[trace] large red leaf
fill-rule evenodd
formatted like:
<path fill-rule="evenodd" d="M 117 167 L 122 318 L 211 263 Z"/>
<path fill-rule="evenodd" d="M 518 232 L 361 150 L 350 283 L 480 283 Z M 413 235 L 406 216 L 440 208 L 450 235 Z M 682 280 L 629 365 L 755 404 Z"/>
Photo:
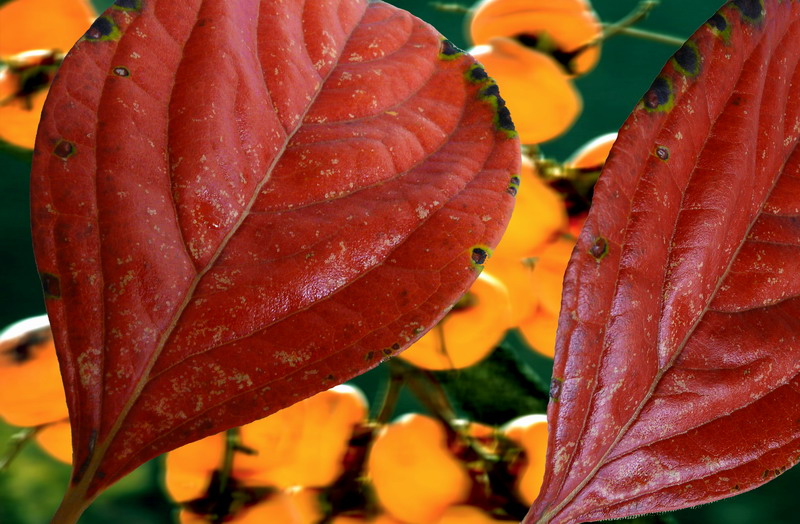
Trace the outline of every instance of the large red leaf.
<path fill-rule="evenodd" d="M 740 0 L 727 3 L 673 56 L 624 125 L 599 183 L 593 207 L 566 273 L 549 416 L 551 432 L 544 485 L 525 522 L 581 522 L 675 509 L 723 498 L 756 487 L 800 460 L 800 90 L 800 2 Z"/>
<path fill-rule="evenodd" d="M 51 90 L 37 140 L 32 179 L 34 246 L 61 361 L 73 426 L 74 450 L 73 501 L 94 494 L 153 456 L 209 434 L 259 418 L 367 370 L 420 337 L 468 287 L 505 227 L 513 202 L 513 177 L 519 170 L 519 145 L 496 87 L 474 63 L 415 17 L 388 5 L 357 0 L 278 2 L 270 0 L 119 0 L 92 27 L 67 57 Z"/>

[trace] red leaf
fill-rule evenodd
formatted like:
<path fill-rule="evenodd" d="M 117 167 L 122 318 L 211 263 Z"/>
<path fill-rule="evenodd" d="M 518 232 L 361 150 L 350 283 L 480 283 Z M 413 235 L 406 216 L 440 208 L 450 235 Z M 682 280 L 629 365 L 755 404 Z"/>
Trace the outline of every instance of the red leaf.
<path fill-rule="evenodd" d="M 794 2 L 744 0 L 727 3 L 670 60 L 623 127 L 596 190 L 593 207 L 566 274 L 549 412 L 550 434 L 545 483 L 525 522 L 580 522 L 672 510 L 727 497 L 762 484 L 796 463 L 800 457 L 800 154 L 797 141 L 800 134 L 800 4 Z"/>
<path fill-rule="evenodd" d="M 429 26 L 390 5 L 356 0 L 303 2 L 119 0 L 91 28 L 66 59 L 51 90 L 39 132 L 31 182 L 35 247 L 64 376 L 74 433 L 73 499 L 90 498 L 144 461 L 195 439 L 259 418 L 367 370 L 419 338 L 472 283 L 489 247 L 496 244 L 510 214 L 513 198 L 506 190 L 519 165 L 518 141 L 492 81 Z"/>

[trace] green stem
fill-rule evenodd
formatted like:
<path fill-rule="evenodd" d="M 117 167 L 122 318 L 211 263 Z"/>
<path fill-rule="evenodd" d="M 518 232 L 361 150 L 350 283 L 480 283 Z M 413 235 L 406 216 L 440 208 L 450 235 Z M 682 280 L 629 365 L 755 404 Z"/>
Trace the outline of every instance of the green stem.
<path fill-rule="evenodd" d="M 236 448 L 239 446 L 240 436 L 240 432 L 238 427 L 226 430 L 225 437 L 225 448 L 222 465 L 220 471 L 219 493 L 224 494 L 227 490 L 229 481 L 233 471 L 233 465 Z"/>
<path fill-rule="evenodd" d="M 686 40 L 674 36 L 653 32 L 631 27 L 643 19 L 659 4 L 658 0 L 643 0 L 635 7 L 633 11 L 617 22 L 610 24 L 604 24 L 603 33 L 598 42 L 620 34 L 631 36 L 651 41 L 681 47 Z"/>
<path fill-rule="evenodd" d="M 92 477 L 84 477 L 76 484 L 70 484 L 58 508 L 51 521 L 51 524 L 75 524 L 85 510 L 91 503 L 94 500 L 95 496 L 88 497 L 87 494 L 90 482 Z"/>
<path fill-rule="evenodd" d="M 405 373 L 400 367 L 395 364 L 396 358 L 389 361 L 388 367 L 390 374 L 389 382 L 386 388 L 380 404 L 380 408 L 376 416 L 375 421 L 379 424 L 384 424 L 388 422 L 395 410 L 399 397 L 400 392 L 405 382 Z"/>
<path fill-rule="evenodd" d="M 0 459 L 0 472 L 5 471 L 24 448 L 26 444 L 30 442 L 36 434 L 43 426 L 36 426 L 38 427 L 25 428 L 14 434 L 10 437 L 8 445 L 8 450 Z"/>
<path fill-rule="evenodd" d="M 471 12 L 471 8 L 467 6 L 462 5 L 458 3 L 453 3 L 437 2 L 433 1 L 428 3 L 432 8 L 438 11 L 456 14 L 467 14 Z"/>
<path fill-rule="evenodd" d="M 634 37 L 658 43 L 680 47 L 685 43 L 685 40 L 675 36 L 629 27 L 616 28 L 616 34 L 620 34 Z"/>

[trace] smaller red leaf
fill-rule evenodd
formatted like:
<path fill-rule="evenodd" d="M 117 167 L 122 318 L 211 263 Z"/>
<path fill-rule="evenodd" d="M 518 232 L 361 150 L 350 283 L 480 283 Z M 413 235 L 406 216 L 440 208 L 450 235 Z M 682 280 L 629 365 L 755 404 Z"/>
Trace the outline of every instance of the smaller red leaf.
<path fill-rule="evenodd" d="M 726 497 L 758 486 L 800 461 L 800 125 L 800 3 L 775 0 L 734 0 L 725 5 L 674 55 L 623 126 L 596 189 L 594 202 L 566 273 L 549 411 L 550 437 L 544 485 L 525 522 L 583 522 L 678 509 Z"/>

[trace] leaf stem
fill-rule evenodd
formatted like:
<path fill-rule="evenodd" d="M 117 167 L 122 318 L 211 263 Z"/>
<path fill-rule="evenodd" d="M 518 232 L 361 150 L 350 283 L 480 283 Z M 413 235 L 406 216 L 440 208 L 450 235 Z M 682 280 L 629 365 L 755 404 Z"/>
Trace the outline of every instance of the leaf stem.
<path fill-rule="evenodd" d="M 379 424 L 386 424 L 389 420 L 394 412 L 399 399 L 399 395 L 405 382 L 405 373 L 399 366 L 395 365 L 395 360 L 388 361 L 388 368 L 390 373 L 389 382 L 385 390 L 380 404 L 380 408 L 375 418 L 375 422 Z"/>
<path fill-rule="evenodd" d="M 86 497 L 90 482 L 92 477 L 84 477 L 76 484 L 70 484 L 58 508 L 51 521 L 51 524 L 75 524 L 86 509 L 94 499 L 94 496 L 90 497 Z"/>
<path fill-rule="evenodd" d="M 240 435 L 239 427 L 236 427 L 225 431 L 225 447 L 222 465 L 220 471 L 219 493 L 223 495 L 226 491 L 233 471 L 233 464 L 236 449 L 239 447 Z"/>

